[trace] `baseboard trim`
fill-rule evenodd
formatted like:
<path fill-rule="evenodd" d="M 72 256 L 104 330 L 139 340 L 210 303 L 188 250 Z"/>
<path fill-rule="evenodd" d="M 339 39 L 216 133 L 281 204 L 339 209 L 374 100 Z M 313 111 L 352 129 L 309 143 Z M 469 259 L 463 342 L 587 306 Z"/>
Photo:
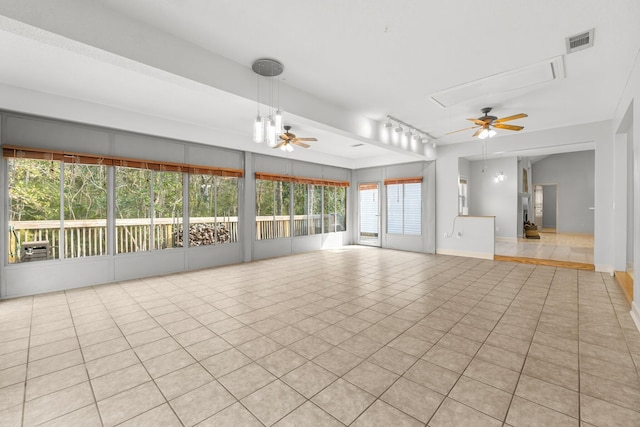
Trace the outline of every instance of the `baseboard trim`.
<path fill-rule="evenodd" d="M 549 266 L 585 270 L 590 271 L 594 271 L 594 266 L 590 264 L 574 262 L 532 258 L 495 255 L 494 258 L 497 261 L 501 261 L 522 263 L 527 264 Z"/>
<path fill-rule="evenodd" d="M 630 275 L 625 272 L 620 271 L 616 271 L 614 274 L 616 281 L 623 292 L 628 302 L 631 303 L 633 302 L 633 280 Z"/>
<path fill-rule="evenodd" d="M 455 256 L 459 256 L 463 257 L 485 259 L 490 260 L 494 260 L 494 254 L 490 253 L 476 252 L 466 251 L 462 251 L 450 249 L 437 249 L 436 252 L 437 254 Z"/>
<path fill-rule="evenodd" d="M 638 330 L 640 331 L 640 309 L 637 304 L 633 301 L 631 305 L 631 309 L 630 313 L 633 320 Z"/>

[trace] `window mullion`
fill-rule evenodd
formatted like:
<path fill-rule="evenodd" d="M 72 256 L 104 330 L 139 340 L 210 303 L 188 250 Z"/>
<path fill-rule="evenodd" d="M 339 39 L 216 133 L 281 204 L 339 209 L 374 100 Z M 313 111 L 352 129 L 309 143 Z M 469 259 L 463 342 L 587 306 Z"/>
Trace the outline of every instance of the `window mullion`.
<path fill-rule="evenodd" d="M 154 195 L 155 187 L 155 171 L 151 170 L 150 173 L 150 202 L 149 207 L 150 229 L 150 246 L 149 250 L 155 250 L 155 226 L 154 215 L 155 217 L 154 201 L 155 193 Z"/>
<path fill-rule="evenodd" d="M 64 170 L 65 166 L 64 162 L 60 162 L 59 175 L 60 201 L 60 227 L 59 232 L 58 243 L 59 259 L 66 259 L 65 246 L 65 239 L 64 216 L 64 191 L 65 187 L 64 182 Z"/>

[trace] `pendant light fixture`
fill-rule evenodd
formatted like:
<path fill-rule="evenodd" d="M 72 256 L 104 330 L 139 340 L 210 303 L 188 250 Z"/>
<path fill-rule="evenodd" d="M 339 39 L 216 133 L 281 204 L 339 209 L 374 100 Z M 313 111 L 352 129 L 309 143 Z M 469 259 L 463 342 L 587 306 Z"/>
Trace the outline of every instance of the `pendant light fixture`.
<path fill-rule="evenodd" d="M 283 125 L 282 112 L 279 107 L 279 80 L 277 77 L 282 74 L 284 67 L 280 62 L 274 59 L 266 58 L 262 58 L 255 61 L 252 65 L 252 70 L 256 73 L 257 79 L 257 95 L 256 99 L 257 107 L 257 114 L 253 126 L 253 140 L 257 143 L 261 143 L 266 142 L 268 146 L 273 147 L 277 144 L 279 134 L 283 133 Z M 262 89 L 267 92 L 266 99 L 261 100 L 261 80 L 267 80 L 267 87 Z M 266 106 L 266 112 L 263 113 L 261 106 Z"/>

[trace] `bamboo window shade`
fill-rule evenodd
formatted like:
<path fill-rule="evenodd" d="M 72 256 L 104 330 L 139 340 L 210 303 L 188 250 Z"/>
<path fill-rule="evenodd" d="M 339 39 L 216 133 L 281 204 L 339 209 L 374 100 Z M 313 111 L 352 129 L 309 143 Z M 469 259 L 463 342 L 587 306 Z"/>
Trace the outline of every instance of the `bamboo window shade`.
<path fill-rule="evenodd" d="M 350 183 L 348 181 L 344 181 L 324 179 L 302 177 L 267 173 L 257 172 L 256 171 L 255 176 L 256 179 L 272 181 L 287 182 L 327 186 L 345 187 L 349 187 Z"/>
<path fill-rule="evenodd" d="M 419 176 L 415 177 L 399 178 L 387 179 L 384 181 L 384 185 L 405 184 L 416 183 L 420 183 L 423 181 L 423 177 Z"/>
<path fill-rule="evenodd" d="M 104 165 L 116 166 L 161 171 L 182 172 L 196 174 L 205 174 L 229 177 L 242 177 L 244 172 L 240 169 L 225 168 L 210 166 L 201 166 L 179 163 L 146 160 L 120 157 L 72 152 L 4 145 L 3 147 L 3 157 L 8 158 L 20 158 L 57 161 L 68 163 Z"/>
<path fill-rule="evenodd" d="M 378 188 L 378 184 L 372 183 L 368 183 L 370 184 L 361 184 L 357 187 L 360 191 L 371 190 L 377 190 Z"/>

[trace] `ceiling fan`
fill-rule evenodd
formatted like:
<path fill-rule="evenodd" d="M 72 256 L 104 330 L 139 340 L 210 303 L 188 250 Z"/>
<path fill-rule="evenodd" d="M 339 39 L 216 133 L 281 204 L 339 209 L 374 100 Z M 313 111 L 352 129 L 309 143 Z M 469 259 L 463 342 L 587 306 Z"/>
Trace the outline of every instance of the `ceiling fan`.
<path fill-rule="evenodd" d="M 285 132 L 279 136 L 280 140 L 273 148 L 279 148 L 285 151 L 293 151 L 292 144 L 305 148 L 309 148 L 311 146 L 301 141 L 317 141 L 317 138 L 299 138 L 294 134 L 290 133 L 291 126 L 284 126 Z"/>
<path fill-rule="evenodd" d="M 523 113 L 518 114 L 502 118 L 498 118 L 495 116 L 488 115 L 492 109 L 491 107 L 487 107 L 480 110 L 485 115 L 475 119 L 471 118 L 466 120 L 474 122 L 476 126 L 447 133 L 446 135 L 473 129 L 478 129 L 472 136 L 482 139 L 489 137 L 493 137 L 496 133 L 494 128 L 516 131 L 521 131 L 524 127 L 515 125 L 503 124 L 505 122 L 522 118 L 528 117 L 528 115 Z"/>

